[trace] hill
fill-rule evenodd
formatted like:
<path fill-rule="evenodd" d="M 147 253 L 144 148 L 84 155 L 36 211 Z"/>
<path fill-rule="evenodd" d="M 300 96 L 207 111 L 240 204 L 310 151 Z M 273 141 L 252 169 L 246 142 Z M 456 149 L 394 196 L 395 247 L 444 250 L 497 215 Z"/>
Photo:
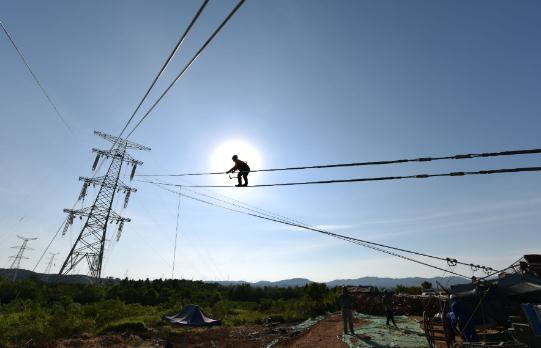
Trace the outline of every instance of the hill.
<path fill-rule="evenodd" d="M 54 283 L 79 284 L 88 284 L 92 283 L 92 279 L 88 276 L 84 275 L 70 275 L 48 274 L 39 273 L 28 270 L 22 269 L 14 270 L 16 269 L 0 269 L 0 277 L 8 279 L 13 279 L 22 280 L 33 279 L 38 280 L 43 282 Z M 120 281 L 120 279 L 114 278 L 105 278 L 101 281 L 108 283 L 115 283 Z"/>
<path fill-rule="evenodd" d="M 459 277 L 434 277 L 428 278 L 418 277 L 396 278 L 364 277 L 360 278 L 352 279 L 339 279 L 326 282 L 327 287 L 345 286 L 343 285 L 356 286 L 372 286 L 384 288 L 393 288 L 398 285 L 411 286 L 418 286 L 426 280 L 436 286 L 438 282 L 445 286 L 449 286 L 468 282 L 464 279 Z M 236 281 L 209 281 L 212 283 L 217 283 L 225 286 L 243 284 L 249 284 L 255 287 L 285 287 L 306 286 L 304 285 L 314 282 L 304 278 L 294 278 L 277 281 L 260 281 L 256 282 Z"/>
<path fill-rule="evenodd" d="M 327 287 L 345 286 L 343 285 L 356 286 L 373 286 L 383 288 L 393 288 L 398 285 L 411 286 L 419 286 L 422 282 L 427 281 L 436 286 L 438 282 L 445 286 L 449 286 L 457 284 L 466 283 L 464 279 L 457 277 L 436 277 L 428 278 L 418 277 L 396 278 L 364 277 L 352 279 L 339 279 L 326 282 Z M 13 279 L 16 272 L 16 278 L 21 280 L 28 279 L 34 279 L 51 283 L 79 283 L 87 284 L 92 282 L 91 278 L 85 275 L 66 275 L 50 274 L 50 275 L 24 270 L 0 269 L 0 276 L 9 279 Z M 216 283 L 225 286 L 248 284 L 255 287 L 301 287 L 314 282 L 305 278 L 293 278 L 276 281 L 260 281 L 256 282 L 238 281 L 208 281 L 205 283 Z M 117 278 L 106 278 L 101 281 L 109 283 L 116 283 L 121 280 Z"/>

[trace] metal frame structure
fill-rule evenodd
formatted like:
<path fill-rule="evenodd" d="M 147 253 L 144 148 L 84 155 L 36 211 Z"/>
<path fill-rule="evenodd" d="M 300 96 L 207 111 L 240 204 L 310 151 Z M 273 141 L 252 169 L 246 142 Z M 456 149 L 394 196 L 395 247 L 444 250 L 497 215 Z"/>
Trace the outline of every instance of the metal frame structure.
<path fill-rule="evenodd" d="M 18 246 L 14 246 L 11 248 L 17 248 L 19 249 L 16 255 L 14 256 L 10 256 L 10 259 L 14 259 L 10 267 L 10 269 L 20 269 L 20 265 L 21 259 L 27 259 L 29 258 L 23 256 L 25 250 L 33 250 L 32 248 L 28 247 L 28 242 L 32 240 L 36 240 L 39 238 L 28 238 L 18 235 L 16 236 L 20 239 L 23 240 L 22 244 Z"/>
<path fill-rule="evenodd" d="M 17 272 L 20 268 L 20 263 L 22 259 L 28 259 L 28 257 L 24 257 L 23 255 L 25 250 L 33 250 L 32 248 L 28 247 L 28 242 L 32 240 L 37 240 L 38 238 L 36 237 L 32 238 L 28 238 L 18 235 L 16 236 L 23 241 L 21 245 L 19 246 L 14 246 L 11 248 L 17 248 L 19 249 L 16 255 L 14 256 L 10 256 L 10 259 L 14 259 L 10 267 L 10 269 L 14 269 L 15 271 L 13 275 L 13 280 L 15 280 L 17 275 Z"/>
<path fill-rule="evenodd" d="M 50 256 L 44 272 L 45 274 L 49 274 L 53 265 L 55 257 L 60 253 L 54 253 L 50 252 L 49 254 Z"/>
<path fill-rule="evenodd" d="M 137 190 L 123 183 L 120 177 L 124 163 L 131 164 L 132 168 L 130 178 L 133 178 L 137 165 L 143 165 L 141 161 L 136 160 L 127 153 L 128 149 L 151 151 L 148 147 L 117 137 L 96 131 L 93 133 L 113 143 L 110 150 L 92 149 L 97 154 L 92 169 L 95 170 L 101 158 L 111 159 L 106 175 L 92 178 L 82 177 L 78 179 L 84 183 L 78 199 L 84 199 L 87 193 L 87 188 L 92 185 L 100 187 L 94 202 L 91 206 L 80 209 L 63 209 L 69 214 L 63 231 L 64 235 L 75 217 L 87 218 L 75 242 L 61 268 L 58 274 L 67 274 L 74 271 L 75 267 L 84 259 L 87 263 L 89 270 L 89 276 L 95 279 L 101 279 L 103 257 L 108 225 L 114 223 L 118 225 L 117 239 L 119 238 L 125 222 L 131 222 L 129 218 L 121 216 L 112 209 L 116 193 L 125 192 L 124 208 L 126 207 L 131 193 Z"/>

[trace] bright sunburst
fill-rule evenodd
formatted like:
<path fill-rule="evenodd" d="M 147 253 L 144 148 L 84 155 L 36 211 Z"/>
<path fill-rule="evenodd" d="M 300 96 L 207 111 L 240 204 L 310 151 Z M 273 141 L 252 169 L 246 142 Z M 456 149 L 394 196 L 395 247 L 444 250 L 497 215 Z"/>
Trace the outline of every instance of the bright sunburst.
<path fill-rule="evenodd" d="M 211 170 L 214 172 L 226 171 L 233 167 L 234 163 L 231 158 L 234 154 L 238 155 L 239 159 L 248 163 L 252 170 L 262 168 L 262 160 L 259 151 L 252 145 L 246 141 L 238 140 L 229 140 L 219 145 L 214 152 L 211 159 Z M 215 176 L 222 184 L 236 184 L 236 180 L 231 181 L 225 176 Z M 249 176 L 250 184 L 254 183 L 254 175 Z"/>

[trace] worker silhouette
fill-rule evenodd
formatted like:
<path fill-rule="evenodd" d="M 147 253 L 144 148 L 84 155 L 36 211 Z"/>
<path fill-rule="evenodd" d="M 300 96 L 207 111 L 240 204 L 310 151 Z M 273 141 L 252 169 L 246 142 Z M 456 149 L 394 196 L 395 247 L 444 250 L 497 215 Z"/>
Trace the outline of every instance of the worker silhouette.
<path fill-rule="evenodd" d="M 235 163 L 235 164 L 231 169 L 226 172 L 227 174 L 231 173 L 235 171 L 239 171 L 237 176 L 238 180 L 238 185 L 237 183 L 236 187 L 244 186 L 248 186 L 248 175 L 250 171 L 250 168 L 247 163 L 241 160 L 239 160 L 237 155 L 233 155 L 232 159 Z M 244 178 L 244 184 L 242 184 L 242 179 L 240 178 Z"/>
<path fill-rule="evenodd" d="M 388 290 L 384 288 L 381 300 L 383 308 L 386 314 L 386 325 L 389 326 L 390 322 L 391 320 L 395 328 L 397 326 L 394 319 L 394 304 L 393 295 L 392 293 L 387 291 Z"/>
<path fill-rule="evenodd" d="M 354 299 L 350 294 L 347 287 L 345 285 L 342 289 L 342 293 L 338 299 L 338 303 L 341 309 L 343 324 L 344 335 L 348 335 L 348 328 L 351 335 L 355 335 L 353 324 L 353 309 Z"/>

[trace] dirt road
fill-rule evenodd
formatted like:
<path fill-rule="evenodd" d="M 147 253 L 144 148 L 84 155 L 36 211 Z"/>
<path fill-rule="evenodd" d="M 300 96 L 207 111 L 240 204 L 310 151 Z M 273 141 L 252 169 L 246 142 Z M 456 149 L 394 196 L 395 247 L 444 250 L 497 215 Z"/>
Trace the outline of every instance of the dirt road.
<path fill-rule="evenodd" d="M 297 348 L 319 347 L 338 348 L 347 348 L 347 345 L 342 341 L 343 327 L 341 315 L 339 314 L 334 314 L 327 318 L 319 322 L 306 331 L 300 334 L 299 336 L 292 338 L 280 345 L 280 347 Z M 363 324 L 360 320 L 355 320 L 354 325 L 356 328 Z"/>

